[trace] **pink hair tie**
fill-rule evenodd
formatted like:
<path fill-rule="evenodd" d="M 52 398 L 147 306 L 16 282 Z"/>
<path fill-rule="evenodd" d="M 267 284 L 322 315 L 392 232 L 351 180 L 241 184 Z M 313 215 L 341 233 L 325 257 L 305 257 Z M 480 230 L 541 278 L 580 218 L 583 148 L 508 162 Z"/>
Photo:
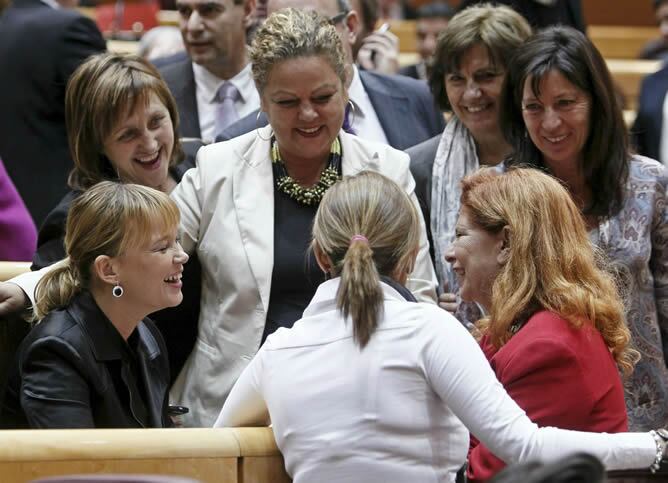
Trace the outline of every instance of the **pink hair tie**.
<path fill-rule="evenodd" d="M 368 244 L 369 243 L 368 239 L 365 236 L 357 234 L 351 237 L 350 244 L 351 244 L 357 241 L 360 241 Z"/>

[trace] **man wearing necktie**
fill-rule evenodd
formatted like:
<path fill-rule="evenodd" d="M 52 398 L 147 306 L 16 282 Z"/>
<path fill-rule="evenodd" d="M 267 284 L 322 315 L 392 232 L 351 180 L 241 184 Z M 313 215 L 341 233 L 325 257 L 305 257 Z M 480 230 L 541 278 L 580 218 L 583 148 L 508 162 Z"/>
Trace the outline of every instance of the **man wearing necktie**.
<path fill-rule="evenodd" d="M 176 100 L 180 118 L 180 133 L 181 137 L 200 138 L 206 143 L 211 142 L 221 131 L 231 123 L 257 109 L 260 103 L 258 95 L 251 77 L 250 65 L 246 48 L 246 29 L 252 20 L 256 0 L 177 0 L 176 4 L 180 19 L 179 23 L 187 54 L 178 54 L 157 63 L 162 74 Z"/>

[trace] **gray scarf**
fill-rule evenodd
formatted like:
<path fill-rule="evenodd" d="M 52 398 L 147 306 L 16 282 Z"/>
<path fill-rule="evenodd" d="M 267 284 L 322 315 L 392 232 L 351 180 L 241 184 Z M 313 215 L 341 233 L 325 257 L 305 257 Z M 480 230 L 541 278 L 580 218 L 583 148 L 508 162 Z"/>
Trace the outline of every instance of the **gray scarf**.
<path fill-rule="evenodd" d="M 430 221 L 433 239 L 436 271 L 440 286 L 446 281 L 448 287 L 448 291 L 453 293 L 457 291 L 458 285 L 454 273 L 444 258 L 444 254 L 455 238 L 455 227 L 460 209 L 460 200 L 461 192 L 460 181 L 466 175 L 476 171 L 480 167 L 475 143 L 470 133 L 457 117 L 453 117 L 448 123 L 441 137 L 433 165 L 432 178 L 431 217 Z"/>

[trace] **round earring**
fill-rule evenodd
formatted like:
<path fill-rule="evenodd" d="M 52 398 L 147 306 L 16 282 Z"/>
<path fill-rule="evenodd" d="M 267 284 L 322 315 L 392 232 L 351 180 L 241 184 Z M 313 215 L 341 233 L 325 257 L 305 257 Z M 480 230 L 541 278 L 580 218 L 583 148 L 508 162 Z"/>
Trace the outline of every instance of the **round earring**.
<path fill-rule="evenodd" d="M 256 118 L 255 127 L 256 125 L 256 134 L 261 140 L 265 141 L 269 141 L 271 140 L 271 136 L 268 138 L 264 139 L 260 134 L 259 128 L 260 129 L 259 123 L 260 115 L 262 114 L 262 110 L 258 110 Z"/>
<path fill-rule="evenodd" d="M 123 295 L 124 291 L 123 289 L 118 282 L 117 282 L 115 286 L 113 287 L 112 292 L 113 297 L 118 298 L 119 298 Z"/>

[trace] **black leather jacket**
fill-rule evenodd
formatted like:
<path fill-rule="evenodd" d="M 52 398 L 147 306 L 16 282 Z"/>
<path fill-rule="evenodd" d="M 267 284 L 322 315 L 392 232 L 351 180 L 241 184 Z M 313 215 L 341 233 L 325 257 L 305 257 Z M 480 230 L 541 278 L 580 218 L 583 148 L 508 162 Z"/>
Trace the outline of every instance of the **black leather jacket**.
<path fill-rule="evenodd" d="M 169 379 L 168 361 L 164 342 L 158 330 L 148 318 L 141 321 L 126 342 L 96 304 L 91 294 L 85 291 L 76 296 L 67 307 L 52 312 L 30 332 L 17 351 L 17 359 L 10 373 L 5 397 L 0 414 L 0 428 L 112 428 L 165 427 L 171 425 L 167 412 Z"/>

